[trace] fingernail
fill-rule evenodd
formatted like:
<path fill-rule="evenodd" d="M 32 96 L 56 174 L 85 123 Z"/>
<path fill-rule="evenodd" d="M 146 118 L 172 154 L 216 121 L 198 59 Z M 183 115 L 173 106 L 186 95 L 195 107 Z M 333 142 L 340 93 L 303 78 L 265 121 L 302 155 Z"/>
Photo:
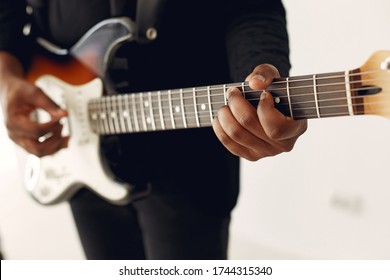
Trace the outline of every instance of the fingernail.
<path fill-rule="evenodd" d="M 255 79 L 264 83 L 265 81 L 266 83 L 266 78 L 262 75 L 259 74 L 255 75 L 251 78 L 254 79 Z"/>
<path fill-rule="evenodd" d="M 268 92 L 264 91 L 263 91 L 260 96 L 260 100 L 263 100 L 267 98 L 268 96 Z"/>
<path fill-rule="evenodd" d="M 232 92 L 233 92 L 234 88 L 231 87 L 227 89 L 226 92 L 226 99 L 230 99 L 228 98 L 230 97 Z"/>

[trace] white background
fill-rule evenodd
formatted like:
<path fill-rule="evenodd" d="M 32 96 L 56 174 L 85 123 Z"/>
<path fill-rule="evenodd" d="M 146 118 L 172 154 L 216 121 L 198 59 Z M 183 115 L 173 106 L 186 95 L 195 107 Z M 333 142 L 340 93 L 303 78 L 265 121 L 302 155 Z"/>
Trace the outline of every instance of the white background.
<path fill-rule="evenodd" d="M 242 185 L 239 203 L 233 214 L 231 233 L 230 258 L 237 259 L 390 259 L 390 185 L 389 181 L 390 161 L 390 120 L 375 116 L 315 120 L 309 121 L 309 129 L 299 140 L 292 152 L 252 163 L 242 161 Z M 347 70 L 359 67 L 375 50 L 390 49 L 390 36 L 388 31 L 390 27 L 390 2 L 386 0 L 358 1 L 354 0 L 329 0 L 325 1 L 295 0 L 284 0 L 287 12 L 291 44 L 292 75 L 299 75 Z M 67 204 L 48 207 L 39 206 L 27 194 L 22 187 L 13 146 L 6 136 L 4 128 L 0 126 L 0 233 L 3 254 L 9 259 L 80 259 L 84 257 Z"/>

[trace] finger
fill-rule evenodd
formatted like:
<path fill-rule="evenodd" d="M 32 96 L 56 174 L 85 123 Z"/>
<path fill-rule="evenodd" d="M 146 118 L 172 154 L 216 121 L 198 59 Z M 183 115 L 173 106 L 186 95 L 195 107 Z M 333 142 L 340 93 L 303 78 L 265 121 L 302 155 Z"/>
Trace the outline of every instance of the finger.
<path fill-rule="evenodd" d="M 11 118 L 7 125 L 7 128 L 14 133 L 19 135 L 25 137 L 36 139 L 42 136 L 59 129 L 62 130 L 62 125 L 57 121 L 52 121 L 44 123 L 38 123 L 33 121 L 28 117 L 22 114 L 22 116 Z"/>
<path fill-rule="evenodd" d="M 229 122 L 239 122 L 240 126 L 244 128 L 253 135 L 264 140 L 268 138 L 262 126 L 261 126 L 259 118 L 256 111 L 256 108 L 251 105 L 242 95 L 240 91 L 236 88 L 229 88 L 226 94 L 228 101 L 228 105 L 231 112 L 234 118 L 229 118 Z"/>
<path fill-rule="evenodd" d="M 295 138 L 305 132 L 307 128 L 307 120 L 302 120 L 296 121 L 289 117 L 284 116 L 283 114 L 274 107 L 274 103 L 273 98 L 271 94 L 267 92 L 263 92 L 261 95 L 260 100 L 257 111 L 260 121 L 267 136 L 273 140 L 277 140 L 277 141 Z"/>
<path fill-rule="evenodd" d="M 215 133 L 220 142 L 233 154 L 237 156 L 240 156 L 246 158 L 249 154 L 250 156 L 250 149 L 241 145 L 229 137 L 224 130 L 221 125 L 217 116 L 213 120 L 212 126 Z"/>
<path fill-rule="evenodd" d="M 244 146 L 232 139 L 224 130 L 222 126 L 218 117 L 213 119 L 213 128 L 215 133 L 217 137 L 220 141 L 231 153 L 235 155 L 246 159 L 250 161 L 255 161 L 261 158 L 267 157 L 279 153 L 278 149 L 269 145 L 264 142 L 257 142 L 260 143 L 255 149 Z"/>
<path fill-rule="evenodd" d="M 34 97 L 29 100 L 29 104 L 42 109 L 49 113 L 53 121 L 59 120 L 63 117 L 67 116 L 67 111 L 62 109 L 40 89 L 39 88 L 35 88 Z"/>
<path fill-rule="evenodd" d="M 223 135 L 221 131 L 221 135 L 220 138 L 224 137 L 224 133 L 228 138 L 224 141 L 220 141 L 226 146 L 230 145 L 231 146 L 230 150 L 234 150 L 236 155 L 238 155 L 250 160 L 256 160 L 263 157 L 272 155 L 276 153 L 277 147 L 273 146 L 271 141 L 268 138 L 259 124 L 255 125 L 259 127 L 255 134 L 254 134 L 249 131 L 238 122 L 236 118 L 231 111 L 229 106 L 224 106 L 219 110 L 218 115 L 218 123 L 219 127 L 223 130 Z M 254 113 L 257 124 L 258 123 L 257 116 L 254 109 Z"/>
<path fill-rule="evenodd" d="M 56 129 L 51 136 L 44 141 L 40 141 L 36 139 L 29 138 L 16 135 L 10 135 L 11 139 L 30 153 L 35 155 L 41 157 L 53 154 L 63 148 L 67 147 L 69 139 L 69 137 L 61 137 L 61 130 Z"/>
<path fill-rule="evenodd" d="M 258 66 L 257 66 L 252 73 L 248 76 L 246 80 L 249 81 L 249 85 L 252 89 L 259 90 L 267 88 L 272 82 L 275 78 L 280 78 L 280 75 L 277 69 L 273 65 L 267 64 L 263 64 Z"/>

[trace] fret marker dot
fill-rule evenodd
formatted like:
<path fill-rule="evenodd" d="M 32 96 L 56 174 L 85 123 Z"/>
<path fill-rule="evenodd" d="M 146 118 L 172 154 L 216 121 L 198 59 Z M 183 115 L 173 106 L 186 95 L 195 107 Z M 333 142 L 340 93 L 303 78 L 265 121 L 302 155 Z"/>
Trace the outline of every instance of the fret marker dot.
<path fill-rule="evenodd" d="M 126 117 L 128 116 L 128 112 L 127 111 L 123 111 L 123 116 Z"/>
<path fill-rule="evenodd" d="M 275 103 L 279 104 L 280 102 L 280 98 L 279 97 L 275 97 L 274 101 L 275 99 Z"/>
<path fill-rule="evenodd" d="M 206 109 L 206 105 L 204 104 L 202 104 L 201 107 L 202 110 L 205 110 Z"/>
<path fill-rule="evenodd" d="M 103 113 L 101 113 L 100 116 L 101 119 L 105 119 L 106 117 L 107 116 Z"/>
<path fill-rule="evenodd" d="M 147 116 L 146 121 L 149 125 L 151 123 L 151 119 L 152 118 L 148 117 Z"/>
<path fill-rule="evenodd" d="M 175 112 L 178 113 L 180 112 L 180 107 L 178 106 L 175 107 Z"/>
<path fill-rule="evenodd" d="M 115 112 L 111 112 L 111 118 L 114 119 L 116 118 L 116 113 Z"/>
<path fill-rule="evenodd" d="M 149 102 L 147 101 L 145 101 L 144 104 L 145 107 L 149 107 Z"/>

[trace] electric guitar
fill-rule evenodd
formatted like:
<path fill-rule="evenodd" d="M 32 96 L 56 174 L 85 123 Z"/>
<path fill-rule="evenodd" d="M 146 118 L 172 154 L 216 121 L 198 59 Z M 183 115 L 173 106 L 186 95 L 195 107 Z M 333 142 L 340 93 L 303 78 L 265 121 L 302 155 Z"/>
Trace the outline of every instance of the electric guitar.
<path fill-rule="evenodd" d="M 68 199 L 82 187 L 87 187 L 113 204 L 124 204 L 132 201 L 132 187 L 116 181 L 101 159 L 99 148 L 99 136 L 127 133 L 135 133 L 194 128 L 211 126 L 214 117 L 219 109 L 227 103 L 225 92 L 230 87 L 238 87 L 248 101 L 257 106 L 260 93 L 251 89 L 246 82 L 199 87 L 102 96 L 113 87 L 106 75 L 106 67 L 116 49 L 124 42 L 133 40 L 133 23 L 124 18 L 106 20 L 98 24 L 85 34 L 75 46 L 69 50 L 59 48 L 42 39 L 37 39 L 40 44 L 60 58 L 56 60 L 38 53 L 34 58 L 28 74 L 28 79 L 36 84 L 51 98 L 70 113 L 64 128 L 71 135 L 68 148 L 61 150 L 53 155 L 40 158 L 32 155 L 27 156 L 25 167 L 25 185 L 30 194 L 41 204 L 54 204 Z M 359 68 L 348 71 L 291 77 L 277 79 L 266 89 L 273 94 L 276 108 L 286 115 L 296 119 L 305 119 L 373 114 L 388 117 L 390 112 L 390 51 L 378 51 L 372 55 L 364 65 Z M 45 121 L 45 114 L 38 111 L 37 116 L 39 121 Z"/>

